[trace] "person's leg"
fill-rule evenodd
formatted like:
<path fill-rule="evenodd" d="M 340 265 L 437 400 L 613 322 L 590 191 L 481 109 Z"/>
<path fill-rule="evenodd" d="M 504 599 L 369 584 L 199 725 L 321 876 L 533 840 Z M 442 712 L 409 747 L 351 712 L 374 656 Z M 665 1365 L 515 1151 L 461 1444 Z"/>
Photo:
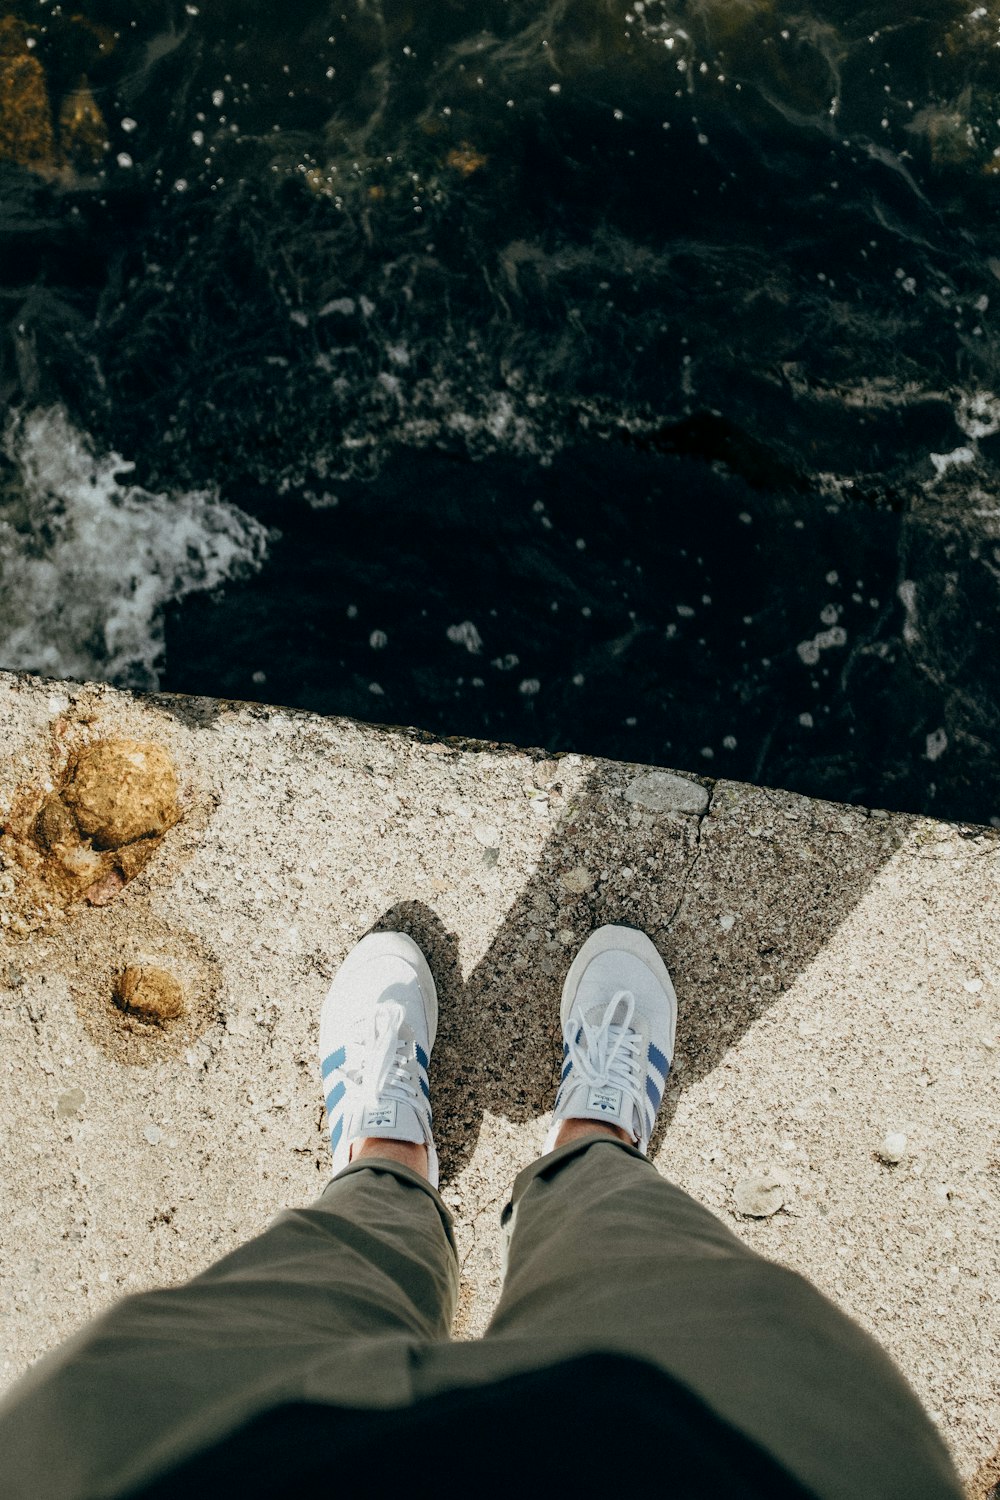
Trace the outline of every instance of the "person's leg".
<path fill-rule="evenodd" d="M 448 1339 L 457 1298 L 458 1268 L 450 1215 L 439 1194 L 426 1072 L 436 1024 L 436 992 L 424 958 L 405 934 L 385 933 L 365 936 L 341 966 L 322 1007 L 319 1058 L 326 1094 L 335 1175 L 315 1203 L 279 1214 L 266 1231 L 182 1285 L 129 1296 L 31 1368 L 0 1403 L 0 1459 L 4 1500 L 104 1500 L 138 1484 L 243 1423 L 249 1416 L 287 1399 L 311 1399 L 358 1407 L 395 1406 L 413 1399 L 413 1368 L 421 1344 Z"/>
<path fill-rule="evenodd" d="M 351 1405 L 392 1406 L 411 1400 L 411 1349 L 423 1341 L 448 1338 L 457 1296 L 458 1270 L 449 1211 L 422 1174 L 390 1158 L 364 1154 L 332 1180 L 312 1205 L 280 1213 L 265 1231 L 184 1284 L 127 1296 L 59 1348 L 37 1361 L 0 1403 L 0 1446 L 5 1500 L 93 1500 L 118 1494 L 282 1399 L 318 1399 Z"/>
<path fill-rule="evenodd" d="M 940 1437 L 896 1367 L 874 1340 L 801 1276 L 764 1259 L 738 1239 L 716 1216 L 662 1176 L 637 1149 L 592 1126 L 519 1174 L 505 1213 L 507 1240 L 504 1288 L 483 1343 L 523 1351 L 525 1340 L 535 1341 L 548 1361 L 592 1350 L 615 1352 L 642 1359 L 682 1381 L 723 1417 L 769 1451 L 823 1500 L 958 1498 L 963 1493 Z"/>
<path fill-rule="evenodd" d="M 504 1216 L 507 1234 L 503 1291 L 483 1342 L 500 1364 L 532 1357 L 551 1359 L 600 1350 L 645 1360 L 687 1385 L 715 1411 L 770 1452 L 823 1500 L 955 1497 L 962 1494 L 942 1441 L 900 1373 L 879 1346 L 805 1279 L 755 1254 L 712 1213 L 658 1173 L 645 1154 L 672 1061 L 677 1001 L 667 967 L 646 935 L 626 927 L 606 925 L 590 935 L 570 967 L 563 993 L 564 1061 L 544 1155 L 518 1176 Z"/>

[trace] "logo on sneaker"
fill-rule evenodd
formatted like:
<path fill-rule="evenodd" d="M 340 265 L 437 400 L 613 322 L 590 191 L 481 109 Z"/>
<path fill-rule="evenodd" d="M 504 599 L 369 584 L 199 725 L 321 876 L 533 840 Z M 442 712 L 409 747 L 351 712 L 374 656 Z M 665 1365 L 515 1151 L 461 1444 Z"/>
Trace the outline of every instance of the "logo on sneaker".
<path fill-rule="evenodd" d="M 591 1110 L 598 1110 L 609 1113 L 619 1114 L 621 1110 L 622 1098 L 622 1090 L 618 1088 L 598 1086 L 590 1089 L 587 1100 L 587 1108 Z"/>
<path fill-rule="evenodd" d="M 362 1130 L 369 1131 L 388 1128 L 395 1128 L 397 1119 L 397 1100 L 388 1100 L 365 1110 L 362 1123 Z"/>

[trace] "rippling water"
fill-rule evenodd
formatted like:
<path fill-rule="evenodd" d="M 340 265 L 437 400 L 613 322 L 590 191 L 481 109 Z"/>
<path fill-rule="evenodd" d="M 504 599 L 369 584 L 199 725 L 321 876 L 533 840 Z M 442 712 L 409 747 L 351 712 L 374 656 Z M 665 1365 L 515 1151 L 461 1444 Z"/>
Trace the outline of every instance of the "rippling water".
<path fill-rule="evenodd" d="M 7 665 L 296 704 L 430 729 L 691 766 L 839 797 L 984 821 L 1000 817 L 998 654 L 1000 378 L 997 373 L 1000 5 L 792 5 L 773 0 L 432 4 L 89 4 L 85 17 L 39 1 L 4 7 L 0 36 L 0 165 L 6 478 L 0 496 L 0 655 Z"/>

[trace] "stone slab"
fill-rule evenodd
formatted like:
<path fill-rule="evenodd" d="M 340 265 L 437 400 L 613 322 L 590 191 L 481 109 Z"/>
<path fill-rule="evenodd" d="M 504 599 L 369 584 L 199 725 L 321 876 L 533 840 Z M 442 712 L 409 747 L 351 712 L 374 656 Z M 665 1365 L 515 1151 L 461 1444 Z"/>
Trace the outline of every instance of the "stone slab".
<path fill-rule="evenodd" d="M 0 824 L 57 784 L 74 745 L 118 736 L 165 746 L 178 768 L 183 814 L 146 865 L 103 905 L 78 900 L 24 932 L 16 878 L 0 868 L 0 974 L 2 1386 L 121 1295 L 184 1280 L 322 1189 L 330 1173 L 317 1057 L 319 1004 L 340 961 L 366 931 L 400 926 L 422 943 L 439 988 L 441 1018 L 432 1071 L 444 1194 L 456 1214 L 464 1277 L 456 1337 L 481 1333 L 500 1287 L 498 1218 L 512 1174 L 540 1150 L 558 1071 L 560 986 L 574 952 L 595 925 L 623 921 L 646 929 L 673 972 L 680 1004 L 676 1065 L 652 1148 L 658 1166 L 761 1252 L 803 1272 L 887 1346 L 940 1426 L 974 1495 L 984 1493 L 1000 1430 L 1000 958 L 1000 832 L 839 805 L 677 771 L 429 735 L 251 704 L 159 696 L 0 674 Z M 190 996 L 190 1014 L 162 1026 L 126 1015 L 113 1002 L 116 979 L 129 964 L 172 971 Z M 740 1214 L 741 1186 L 760 1177 L 783 1205 L 761 1217 Z M 907 1136 L 897 1164 L 880 1155 L 888 1133 Z"/>

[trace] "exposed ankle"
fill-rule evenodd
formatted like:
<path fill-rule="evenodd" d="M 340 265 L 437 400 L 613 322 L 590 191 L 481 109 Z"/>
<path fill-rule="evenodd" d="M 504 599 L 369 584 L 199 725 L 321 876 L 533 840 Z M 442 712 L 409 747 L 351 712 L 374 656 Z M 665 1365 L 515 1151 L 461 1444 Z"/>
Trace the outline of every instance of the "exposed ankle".
<path fill-rule="evenodd" d="M 369 1137 L 355 1141 L 350 1150 L 350 1159 L 353 1163 L 364 1157 L 378 1157 L 389 1158 L 409 1167 L 429 1179 L 428 1165 L 429 1161 L 427 1145 L 420 1143 L 404 1141 L 387 1138 Z"/>
<path fill-rule="evenodd" d="M 605 1135 L 629 1145 L 634 1145 L 633 1137 L 622 1128 L 600 1121 L 581 1118 L 570 1118 L 563 1121 L 555 1141 L 555 1148 L 588 1135 Z"/>

